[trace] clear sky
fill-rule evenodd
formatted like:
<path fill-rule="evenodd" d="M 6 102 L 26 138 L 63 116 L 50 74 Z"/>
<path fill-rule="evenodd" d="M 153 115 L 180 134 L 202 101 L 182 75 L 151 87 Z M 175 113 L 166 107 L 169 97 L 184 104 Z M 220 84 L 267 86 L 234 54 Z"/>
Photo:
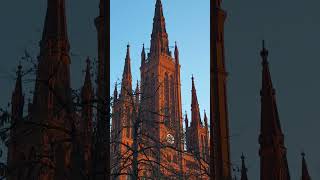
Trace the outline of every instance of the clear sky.
<path fill-rule="evenodd" d="M 209 75 L 210 45 L 210 21 L 209 0 L 195 1 L 187 0 L 162 0 L 167 32 L 169 37 L 169 46 L 174 46 L 174 42 L 177 41 L 179 50 L 181 69 L 181 85 L 182 105 L 183 115 L 186 110 L 190 119 L 191 115 L 190 113 L 191 105 L 191 76 L 194 75 L 195 81 L 201 113 L 201 117 L 203 117 L 203 109 L 209 111 L 210 103 L 209 97 L 210 93 Z M 113 93 L 115 80 L 121 81 L 124 66 L 126 51 L 126 45 L 130 43 L 131 68 L 133 79 L 133 87 L 135 88 L 137 80 L 140 80 L 140 69 L 142 43 L 144 43 L 146 48 L 150 48 L 150 41 L 156 0 L 140 0 L 136 1 L 128 0 L 111 0 L 111 82 L 111 93 Z M 172 52 L 175 50 L 172 48 Z"/>

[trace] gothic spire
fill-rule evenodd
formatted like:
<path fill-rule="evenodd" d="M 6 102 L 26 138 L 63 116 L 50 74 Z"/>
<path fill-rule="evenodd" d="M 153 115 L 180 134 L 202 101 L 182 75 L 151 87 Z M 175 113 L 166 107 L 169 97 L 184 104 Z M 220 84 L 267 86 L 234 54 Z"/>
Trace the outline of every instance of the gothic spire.
<path fill-rule="evenodd" d="M 21 64 L 19 64 L 17 72 L 17 77 L 14 91 L 13 91 L 11 103 L 12 103 L 12 112 L 11 112 L 13 116 L 13 121 L 20 120 L 21 120 L 23 116 L 24 98 L 22 87 L 22 68 Z"/>
<path fill-rule="evenodd" d="M 128 43 L 127 48 L 127 50 L 126 55 L 124 69 L 122 79 L 121 91 L 121 95 L 125 95 L 122 93 L 129 94 L 127 93 L 132 93 L 132 78 L 131 74 L 130 51 L 130 46 Z"/>
<path fill-rule="evenodd" d="M 91 75 L 90 71 L 91 67 L 91 62 L 88 56 L 86 62 L 87 63 L 86 68 L 85 83 L 86 85 L 90 85 L 91 87 Z"/>
<path fill-rule="evenodd" d="M 156 3 L 155 8 L 155 12 L 153 20 L 153 28 L 151 36 L 151 43 L 150 54 L 153 55 L 159 55 L 163 54 L 170 55 L 168 41 L 168 36 L 166 30 L 165 23 L 165 19 L 163 15 L 163 10 L 161 0 L 157 0 Z"/>
<path fill-rule="evenodd" d="M 241 180 L 248 180 L 247 173 L 247 169 L 245 163 L 245 158 L 243 154 L 242 154 L 241 158 L 242 162 L 241 173 Z"/>
<path fill-rule="evenodd" d="M 191 109 L 192 114 L 191 121 L 191 125 L 194 127 L 196 127 L 200 125 L 201 124 L 201 120 L 200 115 L 199 106 L 197 97 L 196 90 L 194 82 L 194 78 L 192 74 L 192 92 Z"/>
<path fill-rule="evenodd" d="M 261 124 L 261 133 L 266 134 L 282 135 L 282 133 L 278 112 L 276 102 L 275 94 L 275 90 L 273 87 L 268 62 L 268 51 L 265 47 L 265 43 L 263 40 L 263 47 L 260 53 L 260 54 L 262 58 L 262 64 L 263 68 L 262 73 L 262 86 L 261 93 L 262 103 L 261 112 L 263 116 L 262 115 Z"/>
<path fill-rule="evenodd" d="M 47 10 L 42 37 L 41 44 L 46 43 L 47 43 L 47 41 L 57 42 L 61 41 L 65 42 L 66 47 L 63 47 L 59 49 L 61 50 L 65 50 L 69 51 L 69 43 L 68 38 L 67 27 L 65 9 L 65 0 L 48 0 L 47 3 Z M 52 45 L 53 48 L 56 45 Z"/>
<path fill-rule="evenodd" d="M 82 98 L 87 99 L 87 100 L 90 99 L 93 94 L 92 90 L 91 73 L 90 71 L 91 67 L 91 63 L 89 57 L 87 57 L 86 64 L 86 71 L 84 84 L 82 90 Z"/>
<path fill-rule="evenodd" d="M 177 46 L 177 42 L 175 42 L 175 49 L 174 54 L 175 56 L 176 64 L 179 64 L 179 51 Z"/>
<path fill-rule="evenodd" d="M 130 46 L 128 43 L 127 48 L 125 61 L 125 65 L 123 73 L 123 77 L 131 76 L 131 68 L 130 59 L 131 61 L 130 56 Z"/>
<path fill-rule="evenodd" d="M 16 94 L 21 97 L 23 96 L 22 93 L 22 66 L 20 63 L 18 66 L 17 74 L 16 72 L 17 76 L 15 87 L 14 94 Z"/>
<path fill-rule="evenodd" d="M 204 123 L 205 127 L 208 127 L 208 121 L 205 109 L 204 112 Z"/>
<path fill-rule="evenodd" d="M 307 164 L 305 158 L 305 153 L 303 153 L 305 152 L 301 153 L 302 157 L 302 171 L 301 180 L 311 180 L 311 178 L 308 171 Z"/>
<path fill-rule="evenodd" d="M 138 109 L 139 101 L 140 93 L 139 86 L 139 82 L 137 79 L 137 82 L 135 92 L 135 104 Z"/>
<path fill-rule="evenodd" d="M 141 66 L 143 66 L 145 62 L 146 58 L 145 50 L 144 45 L 143 43 L 143 46 L 141 54 Z"/>
<path fill-rule="evenodd" d="M 91 79 L 91 74 L 90 70 L 91 68 L 89 56 L 86 61 L 87 65 L 86 66 L 86 72 L 84 84 L 81 91 L 81 98 L 82 102 L 81 102 L 83 107 L 82 110 L 82 115 L 85 121 L 84 129 L 89 128 L 92 126 L 92 105 L 93 91 Z"/>
<path fill-rule="evenodd" d="M 40 42 L 40 54 L 38 57 L 38 67 L 37 71 L 33 104 L 33 111 L 54 111 L 62 108 L 69 113 L 73 111 L 70 83 L 70 65 L 71 61 L 69 55 L 69 44 L 67 32 L 67 28 L 65 8 L 65 0 L 47 0 L 47 9 L 42 38 Z M 47 118 L 39 116 L 46 116 L 47 113 L 37 114 L 36 118 L 38 121 Z M 49 83 L 42 83 L 46 81 Z"/>
<path fill-rule="evenodd" d="M 185 124 L 186 130 L 188 127 L 189 121 L 187 116 L 187 112 L 185 112 Z"/>
<path fill-rule="evenodd" d="M 259 139 L 260 147 L 259 156 L 260 154 L 261 168 L 261 180 L 267 180 L 271 179 L 278 180 L 289 180 L 290 178 L 287 160 L 286 153 L 286 149 L 284 143 L 284 137 L 281 128 L 278 112 L 277 108 L 275 95 L 275 91 L 272 85 L 272 81 L 267 59 L 268 55 L 268 51 L 265 47 L 265 44 L 263 40 L 263 46 L 260 54 L 262 58 L 262 88 L 260 92 L 261 100 L 261 130 Z"/>
<path fill-rule="evenodd" d="M 115 82 L 114 93 L 113 94 L 114 102 L 117 100 L 118 96 L 117 83 L 118 82 Z"/>

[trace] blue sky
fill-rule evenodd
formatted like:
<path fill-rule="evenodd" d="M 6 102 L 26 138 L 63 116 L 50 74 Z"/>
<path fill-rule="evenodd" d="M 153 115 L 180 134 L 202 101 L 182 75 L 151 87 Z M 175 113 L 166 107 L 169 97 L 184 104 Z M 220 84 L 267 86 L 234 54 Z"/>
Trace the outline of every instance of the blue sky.
<path fill-rule="evenodd" d="M 200 108 L 202 118 L 204 108 L 209 112 L 210 102 L 209 98 L 210 94 L 209 74 L 210 42 L 210 20 L 209 1 L 173 0 L 175 1 L 162 0 L 167 31 L 169 38 L 169 46 L 174 46 L 174 42 L 177 41 L 180 56 L 181 72 L 181 84 L 182 106 L 182 112 L 187 111 L 190 118 L 191 100 L 191 76 L 194 75 Z M 111 0 L 111 19 L 110 23 L 111 27 L 111 93 L 113 93 L 114 85 L 114 81 L 121 80 L 126 52 L 126 45 L 130 43 L 131 68 L 133 80 L 133 87 L 136 87 L 136 80 L 140 78 L 140 56 L 143 42 L 146 48 L 150 48 L 150 39 L 152 28 L 155 4 L 156 0 L 141 0 L 137 1 L 127 0 Z"/>

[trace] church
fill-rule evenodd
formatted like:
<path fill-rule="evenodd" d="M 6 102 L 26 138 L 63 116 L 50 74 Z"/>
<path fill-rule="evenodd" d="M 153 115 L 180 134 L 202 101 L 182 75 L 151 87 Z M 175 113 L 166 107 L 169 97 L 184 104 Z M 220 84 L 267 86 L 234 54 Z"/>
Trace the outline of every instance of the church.
<path fill-rule="evenodd" d="M 192 87 L 190 87 L 192 93 L 191 114 L 190 124 L 186 114 L 184 118 L 182 114 L 180 73 L 179 48 L 176 43 L 172 53 L 169 48 L 169 40 L 166 28 L 165 18 L 163 14 L 162 1 L 156 0 L 155 11 L 153 21 L 153 27 L 151 35 L 150 52 L 146 54 L 144 44 L 141 51 L 140 80 L 136 87 L 132 87 L 132 82 L 130 50 L 130 45 L 127 45 L 127 49 L 122 77 L 120 93 L 118 91 L 116 83 L 113 96 L 112 113 L 112 133 L 111 138 L 114 143 L 111 143 L 111 155 L 112 159 L 111 164 L 114 176 L 124 180 L 132 174 L 139 177 L 150 178 L 154 177 L 174 179 L 178 178 L 191 179 L 197 178 L 204 179 L 208 179 L 209 145 L 209 139 L 208 120 L 205 113 L 202 121 L 201 119 L 194 76 L 192 79 Z M 185 128 L 182 126 L 185 122 Z"/>

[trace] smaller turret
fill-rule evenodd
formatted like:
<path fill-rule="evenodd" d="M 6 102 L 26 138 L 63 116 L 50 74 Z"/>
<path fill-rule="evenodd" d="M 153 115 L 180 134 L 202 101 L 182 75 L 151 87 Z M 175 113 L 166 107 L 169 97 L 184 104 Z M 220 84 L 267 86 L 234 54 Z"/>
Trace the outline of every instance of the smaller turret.
<path fill-rule="evenodd" d="M 17 72 L 17 77 L 14 91 L 12 95 L 12 101 L 11 99 L 12 107 L 12 112 L 11 110 L 13 120 L 11 121 L 14 123 L 15 123 L 20 120 L 22 120 L 23 116 L 24 98 L 22 87 L 22 68 L 21 64 L 19 64 Z"/>
<path fill-rule="evenodd" d="M 191 107 L 192 118 L 191 121 L 191 126 L 194 128 L 196 128 L 201 125 L 201 121 L 199 107 L 197 96 L 196 90 L 194 82 L 194 78 L 192 74 L 192 87 L 191 94 L 192 92 Z"/>
<path fill-rule="evenodd" d="M 179 51 L 177 46 L 177 42 L 175 42 L 175 49 L 174 54 L 176 62 L 176 65 L 179 65 Z"/>
<path fill-rule="evenodd" d="M 114 99 L 113 100 L 114 105 L 116 101 L 117 101 L 118 97 L 117 82 L 116 81 L 115 84 L 113 96 Z"/>
<path fill-rule="evenodd" d="M 243 154 L 242 153 L 241 159 L 242 163 L 241 170 L 241 180 L 248 180 L 247 173 L 247 169 L 245 163 L 245 158 Z"/>
<path fill-rule="evenodd" d="M 78 139 L 74 138 L 73 147 L 74 148 L 72 154 L 71 158 L 73 163 L 79 168 L 79 156 L 82 155 L 86 157 L 85 168 L 85 172 L 88 174 L 90 170 L 91 162 L 91 152 L 92 142 L 93 114 L 92 106 L 93 102 L 92 103 L 93 97 L 93 91 L 91 79 L 91 73 L 90 71 L 91 67 L 91 63 L 89 57 L 88 57 L 86 61 L 87 65 L 86 66 L 86 71 L 84 84 L 81 91 L 81 103 L 83 107 L 82 108 L 82 126 L 81 131 L 83 135 L 81 137 L 83 141 L 82 144 L 82 148 L 80 149 L 80 143 L 79 145 Z M 76 133 L 76 130 L 73 124 L 72 129 L 72 133 Z M 71 171 L 76 175 L 79 169 L 72 169 L 76 171 Z M 80 150 L 83 152 L 80 153 Z"/>
<path fill-rule="evenodd" d="M 208 121 L 205 109 L 204 111 L 204 123 L 205 127 L 209 128 L 208 127 Z"/>
<path fill-rule="evenodd" d="M 81 103 L 83 107 L 82 108 L 82 115 L 84 122 L 83 131 L 85 131 L 88 136 L 90 136 L 92 125 L 92 117 L 93 113 L 92 110 L 93 90 L 92 86 L 90 68 L 91 68 L 90 64 L 90 60 L 88 57 L 86 61 L 87 65 L 86 68 L 86 72 L 84 84 L 81 91 Z"/>
<path fill-rule="evenodd" d="M 144 43 L 143 46 L 141 54 L 141 66 L 143 66 L 144 65 L 146 60 L 146 56 L 145 52 Z"/>
<path fill-rule="evenodd" d="M 308 171 L 307 164 L 305 158 L 305 153 L 303 153 L 305 152 L 301 153 L 302 159 L 302 171 L 301 180 L 311 180 L 311 178 Z"/>
<path fill-rule="evenodd" d="M 187 116 L 187 112 L 185 112 L 185 124 L 186 130 L 188 127 L 189 121 Z"/>
<path fill-rule="evenodd" d="M 140 93 L 139 86 L 139 82 L 137 79 L 137 82 L 135 92 L 135 103 L 136 109 L 137 111 L 139 106 L 140 100 Z"/>

